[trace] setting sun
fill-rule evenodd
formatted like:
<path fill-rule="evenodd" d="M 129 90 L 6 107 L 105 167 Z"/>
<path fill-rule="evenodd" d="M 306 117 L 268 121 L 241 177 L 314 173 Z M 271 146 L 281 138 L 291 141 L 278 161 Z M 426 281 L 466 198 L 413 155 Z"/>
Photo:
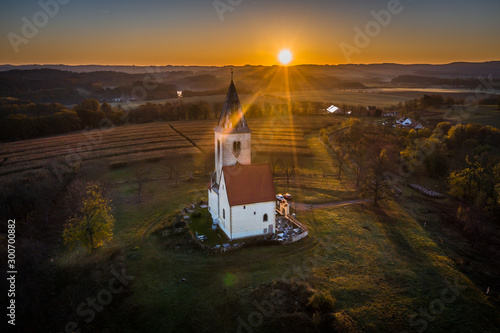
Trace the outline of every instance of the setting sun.
<path fill-rule="evenodd" d="M 283 50 L 279 53 L 279 57 L 278 55 L 280 61 L 283 65 L 287 65 L 291 62 L 292 58 L 292 53 L 288 50 Z"/>

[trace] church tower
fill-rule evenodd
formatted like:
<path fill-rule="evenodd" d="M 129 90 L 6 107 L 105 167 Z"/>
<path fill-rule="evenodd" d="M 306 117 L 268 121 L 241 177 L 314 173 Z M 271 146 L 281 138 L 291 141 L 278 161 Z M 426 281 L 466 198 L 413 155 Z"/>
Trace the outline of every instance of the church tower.
<path fill-rule="evenodd" d="M 217 126 L 214 128 L 215 138 L 215 182 L 219 185 L 223 166 L 232 166 L 238 163 L 243 165 L 247 165 L 251 164 L 251 131 L 248 126 L 245 118 L 233 80 L 233 73 L 231 73 L 231 81 Z"/>
<path fill-rule="evenodd" d="M 249 237 L 266 236 L 274 233 L 276 228 L 276 198 L 272 172 L 270 164 L 251 164 L 251 131 L 248 126 L 238 97 L 231 72 L 231 81 L 217 125 L 214 129 L 215 159 L 215 170 L 208 185 L 208 209 L 216 226 L 231 240 Z"/>

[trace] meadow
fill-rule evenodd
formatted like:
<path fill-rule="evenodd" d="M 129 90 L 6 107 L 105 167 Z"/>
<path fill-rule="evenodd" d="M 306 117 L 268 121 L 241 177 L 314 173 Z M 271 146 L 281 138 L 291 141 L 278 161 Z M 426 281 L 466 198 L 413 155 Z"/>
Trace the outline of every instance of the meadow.
<path fill-rule="evenodd" d="M 244 331 L 242 321 L 254 332 L 272 332 L 273 315 L 282 315 L 282 310 L 276 307 L 257 324 L 250 315 L 263 311 L 255 304 L 262 304 L 268 298 L 260 291 L 273 282 L 299 283 L 316 292 L 323 292 L 337 299 L 334 311 L 346 314 L 356 323 L 359 332 L 416 332 L 425 328 L 426 332 L 494 332 L 499 324 L 500 313 L 498 301 L 487 297 L 460 263 L 466 260 L 480 260 L 469 253 L 467 243 L 450 231 L 440 215 L 441 202 L 436 202 L 405 191 L 400 200 L 384 202 L 378 209 L 367 204 L 297 211 L 298 218 L 310 228 L 310 235 L 302 241 L 284 246 L 251 247 L 222 255 L 211 256 L 190 245 L 189 237 L 167 238 L 161 233 L 181 209 L 206 197 L 207 174 L 193 169 L 192 158 L 176 158 L 184 167 L 184 174 L 177 187 L 166 175 L 165 160 L 148 162 L 152 172 L 143 190 L 145 200 L 137 203 L 137 186 L 133 180 L 133 169 L 126 165 L 120 168 L 111 168 L 100 175 L 107 181 L 112 198 L 116 220 L 114 241 L 91 257 L 80 250 L 70 251 L 60 244 L 54 263 L 63 272 L 79 269 L 86 263 L 84 271 L 91 276 L 102 276 L 115 261 L 123 262 L 128 274 L 135 277 L 128 290 L 97 315 L 97 320 L 84 328 L 103 327 L 112 332 L 148 332 L 155 331 L 178 332 L 227 332 Z M 295 201 L 314 204 L 356 198 L 353 176 L 347 171 L 341 181 L 336 178 L 336 168 L 319 139 L 319 131 L 312 128 L 325 121 L 319 118 L 307 124 L 303 121 L 293 129 L 299 143 L 307 147 L 310 154 L 298 157 L 297 172 L 288 186 L 279 169 L 274 183 L 278 192 L 287 191 L 293 194 Z M 203 143 L 212 139 L 204 132 L 214 126 L 201 121 L 199 136 L 188 123 L 172 124 L 176 129 L 208 149 Z M 76 302 L 98 292 L 103 284 L 92 279 L 85 282 L 87 287 L 76 297 Z M 456 284 L 460 287 L 457 294 L 446 293 L 448 303 L 441 301 L 443 291 Z M 266 161 L 267 154 L 256 154 L 256 161 Z M 66 288 L 76 287 L 79 278 L 75 278 Z M 299 325 L 289 331 L 305 331 Z M 284 126 L 278 136 L 288 135 Z M 149 124 L 166 130 L 164 124 Z M 258 131 L 257 121 L 249 126 Z"/>
<path fill-rule="evenodd" d="M 47 314 L 60 316 L 50 327 L 61 331 L 67 321 L 78 320 L 75 306 L 98 293 L 112 277 L 110 267 L 124 267 L 133 280 L 92 322 L 78 321 L 84 331 L 105 330 L 109 332 L 233 332 L 238 331 L 275 332 L 275 320 L 290 322 L 287 332 L 304 332 L 308 328 L 294 323 L 295 317 L 276 305 L 256 323 L 252 314 L 263 313 L 260 306 L 270 299 L 265 288 L 272 288 L 279 281 L 289 284 L 293 290 L 297 283 L 311 291 L 327 294 L 336 299 L 334 311 L 353 319 L 359 332 L 495 332 L 500 324 L 500 301 L 486 295 L 472 266 L 487 271 L 489 262 L 473 251 L 468 243 L 443 219 L 443 210 L 450 202 L 427 199 L 404 188 L 402 196 L 395 201 L 386 201 L 378 208 L 365 204 L 297 211 L 297 218 L 309 227 L 309 236 L 299 242 L 283 246 L 250 247 L 222 255 L 209 255 L 193 245 L 189 234 L 171 237 L 162 234 L 184 207 L 207 199 L 206 186 L 209 176 L 203 165 L 205 157 L 212 152 L 214 120 L 128 125 L 105 130 L 2 144 L 0 159 L 8 158 L 0 168 L 0 181 L 27 174 L 46 171 L 52 160 L 63 161 L 81 146 L 81 170 L 95 162 L 101 162 L 96 178 L 108 187 L 116 220 L 113 241 L 92 256 L 81 249 L 69 250 L 57 236 L 50 264 L 54 288 Z M 339 181 L 336 166 L 320 139 L 320 129 L 338 124 L 341 118 L 323 115 L 289 117 L 253 118 L 248 120 L 252 133 L 253 162 L 267 162 L 274 158 L 294 161 L 296 169 L 288 184 L 280 166 L 276 170 L 275 185 L 277 193 L 290 192 L 296 202 L 318 204 L 349 200 L 358 198 L 353 174 L 346 169 Z M 137 183 L 134 175 L 136 163 L 149 170 L 142 192 L 142 201 L 138 201 Z M 173 162 L 180 168 L 178 180 L 168 175 Z M 446 291 L 446 302 L 442 301 L 443 290 L 452 290 L 450 286 L 458 285 L 457 293 Z M 301 303 L 292 291 L 288 306 Z"/>

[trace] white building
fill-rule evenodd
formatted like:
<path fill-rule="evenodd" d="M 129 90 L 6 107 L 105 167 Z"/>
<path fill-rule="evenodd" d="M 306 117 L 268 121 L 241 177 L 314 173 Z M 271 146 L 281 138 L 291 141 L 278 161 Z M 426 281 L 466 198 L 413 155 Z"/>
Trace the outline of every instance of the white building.
<path fill-rule="evenodd" d="M 397 119 L 396 123 L 402 126 L 406 127 L 411 125 L 412 124 L 412 120 L 409 118 L 402 118 L 398 120 Z"/>
<path fill-rule="evenodd" d="M 215 171 L 212 175 L 208 190 L 209 210 L 215 222 L 231 240 L 240 238 L 273 234 L 275 230 L 275 217 L 276 201 L 272 172 L 270 164 L 251 164 L 251 132 L 245 120 L 244 114 L 232 79 L 218 123 L 214 130 L 215 160 Z"/>

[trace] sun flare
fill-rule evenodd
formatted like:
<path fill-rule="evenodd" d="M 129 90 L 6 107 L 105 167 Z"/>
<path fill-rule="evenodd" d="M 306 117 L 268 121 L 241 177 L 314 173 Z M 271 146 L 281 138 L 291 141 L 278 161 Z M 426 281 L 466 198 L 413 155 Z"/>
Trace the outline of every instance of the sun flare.
<path fill-rule="evenodd" d="M 291 52 L 290 51 L 285 49 L 285 50 L 280 51 L 280 52 L 278 57 L 280 62 L 284 65 L 288 65 L 291 61 L 293 57 Z"/>

